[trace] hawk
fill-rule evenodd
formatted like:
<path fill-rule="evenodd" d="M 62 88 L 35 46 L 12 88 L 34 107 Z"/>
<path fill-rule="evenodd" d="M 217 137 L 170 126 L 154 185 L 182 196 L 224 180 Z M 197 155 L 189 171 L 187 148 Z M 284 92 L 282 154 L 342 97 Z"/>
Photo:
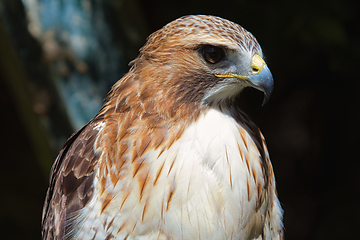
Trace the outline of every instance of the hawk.
<path fill-rule="evenodd" d="M 43 209 L 42 226 L 43 239 L 223 239 L 280 239 L 282 235 L 282 211 L 277 197 L 273 170 L 263 135 L 258 128 L 236 105 L 236 98 L 245 87 L 252 87 L 264 92 L 265 103 L 273 90 L 273 79 L 270 71 L 263 59 L 262 50 L 253 35 L 237 24 L 219 17 L 197 15 L 182 17 L 168 24 L 148 37 L 137 58 L 131 62 L 129 72 L 114 85 L 106 97 L 101 110 L 93 119 L 69 138 L 57 157 L 51 171 L 50 184 Z"/>

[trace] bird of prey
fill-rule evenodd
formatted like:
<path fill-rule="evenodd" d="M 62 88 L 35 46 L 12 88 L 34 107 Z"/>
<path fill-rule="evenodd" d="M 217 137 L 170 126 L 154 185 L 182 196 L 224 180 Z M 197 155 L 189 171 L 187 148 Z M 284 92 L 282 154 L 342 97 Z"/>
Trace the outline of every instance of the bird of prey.
<path fill-rule="evenodd" d="M 42 228 L 43 239 L 187 239 L 282 239 L 282 210 L 277 197 L 273 170 L 263 135 L 258 128 L 236 105 L 237 96 L 245 87 L 252 87 L 264 92 L 265 103 L 273 90 L 273 77 L 263 58 L 262 50 L 253 35 L 240 26 L 230 21 L 214 16 L 195 15 L 182 17 L 168 24 L 148 37 L 137 58 L 132 61 L 130 71 L 114 85 L 106 97 L 101 110 L 92 120 L 69 138 L 57 157 L 51 171 L 50 184 L 43 209 Z"/>

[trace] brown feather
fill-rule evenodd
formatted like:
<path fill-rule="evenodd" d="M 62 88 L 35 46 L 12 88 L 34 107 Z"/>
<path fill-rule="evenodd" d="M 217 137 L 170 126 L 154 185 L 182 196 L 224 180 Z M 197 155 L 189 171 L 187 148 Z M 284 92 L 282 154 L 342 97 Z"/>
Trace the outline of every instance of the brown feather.
<path fill-rule="evenodd" d="M 240 157 L 246 164 L 248 175 L 246 184 L 247 196 L 249 201 L 256 195 L 256 211 L 268 204 L 266 220 L 274 206 L 276 196 L 273 172 L 263 136 L 255 124 L 235 105 L 235 101 L 226 99 L 222 102 L 203 102 L 205 94 L 222 80 L 214 75 L 200 55 L 198 49 L 200 45 L 206 43 L 199 39 L 189 41 L 188 36 L 204 36 L 219 40 L 219 46 L 234 50 L 245 49 L 254 53 L 261 52 L 260 46 L 252 35 L 238 25 L 216 17 L 200 16 L 201 21 L 188 21 L 193 17 L 187 16 L 174 21 L 150 36 L 145 44 L 140 50 L 139 56 L 132 62 L 130 71 L 114 85 L 108 94 L 100 111 L 89 123 L 69 138 L 60 152 L 52 168 L 50 182 L 43 212 L 43 239 L 61 239 L 74 228 L 71 221 L 67 221 L 77 211 L 85 207 L 93 197 L 95 173 L 100 186 L 101 215 L 107 213 L 115 195 L 109 194 L 109 185 L 118 186 L 125 186 L 120 191 L 119 212 L 123 209 L 126 202 L 133 198 L 134 190 L 126 184 L 120 185 L 124 179 L 135 182 L 137 199 L 142 206 L 142 214 L 139 220 L 143 221 L 151 216 L 149 197 L 144 195 L 163 178 L 177 173 L 176 156 L 172 159 L 167 159 L 152 170 L 152 163 L 148 158 L 154 151 L 157 155 L 152 161 L 162 161 L 161 155 L 175 145 L 191 124 L 195 122 L 211 108 L 215 108 L 232 118 L 239 124 L 238 130 L 244 146 L 238 145 Z M 125 220 L 120 223 L 115 223 L 113 218 L 108 225 L 106 220 L 101 227 L 107 231 L 116 226 L 117 232 L 126 231 L 125 240 L 135 231 L 137 222 Z M 180 190 L 176 188 L 178 183 L 175 176 L 170 187 L 164 191 L 165 199 L 161 202 L 160 217 L 164 223 L 164 211 L 169 211 L 173 198 Z M 261 173 L 253 168 L 253 159 L 249 159 L 249 148 L 258 150 Z M 230 168 L 230 184 L 232 189 L 235 182 Z M 116 238 L 112 233 L 108 233 L 106 239 Z M 225 154 L 230 167 L 229 156 Z M 263 175 L 263 184 L 260 180 Z M 96 229 L 93 239 L 97 233 Z"/>
<path fill-rule="evenodd" d="M 72 135 L 67 141 L 56 159 L 51 171 L 50 186 L 48 190 L 44 206 L 42 219 L 43 233 L 43 239 L 54 239 L 56 235 L 60 239 L 67 233 L 65 221 L 69 215 L 85 206 L 91 198 L 93 191 L 93 168 L 88 166 L 95 165 L 99 158 L 92 150 L 89 152 L 81 151 L 81 146 L 87 145 L 94 146 L 95 138 L 90 135 L 96 135 L 98 131 L 93 129 L 94 123 L 91 122 Z M 55 214 L 61 214 L 56 219 Z M 89 164 L 83 164 L 83 162 L 89 162 Z"/>

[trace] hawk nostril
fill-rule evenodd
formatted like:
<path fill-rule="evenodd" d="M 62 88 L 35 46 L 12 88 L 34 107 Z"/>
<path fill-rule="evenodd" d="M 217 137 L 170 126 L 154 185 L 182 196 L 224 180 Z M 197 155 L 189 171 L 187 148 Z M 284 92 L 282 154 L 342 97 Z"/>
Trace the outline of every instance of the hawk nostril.
<path fill-rule="evenodd" d="M 257 73 L 261 70 L 260 69 L 256 67 L 252 67 L 252 68 L 253 73 Z"/>

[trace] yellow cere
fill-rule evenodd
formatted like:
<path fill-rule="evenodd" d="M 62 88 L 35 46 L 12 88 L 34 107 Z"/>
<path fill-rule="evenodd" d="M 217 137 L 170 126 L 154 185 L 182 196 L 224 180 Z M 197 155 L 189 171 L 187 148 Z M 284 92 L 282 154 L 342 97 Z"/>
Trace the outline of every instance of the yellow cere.
<path fill-rule="evenodd" d="M 259 74 L 262 70 L 266 64 L 262 58 L 257 54 L 253 54 L 255 55 L 253 56 L 251 64 L 252 74 Z"/>

